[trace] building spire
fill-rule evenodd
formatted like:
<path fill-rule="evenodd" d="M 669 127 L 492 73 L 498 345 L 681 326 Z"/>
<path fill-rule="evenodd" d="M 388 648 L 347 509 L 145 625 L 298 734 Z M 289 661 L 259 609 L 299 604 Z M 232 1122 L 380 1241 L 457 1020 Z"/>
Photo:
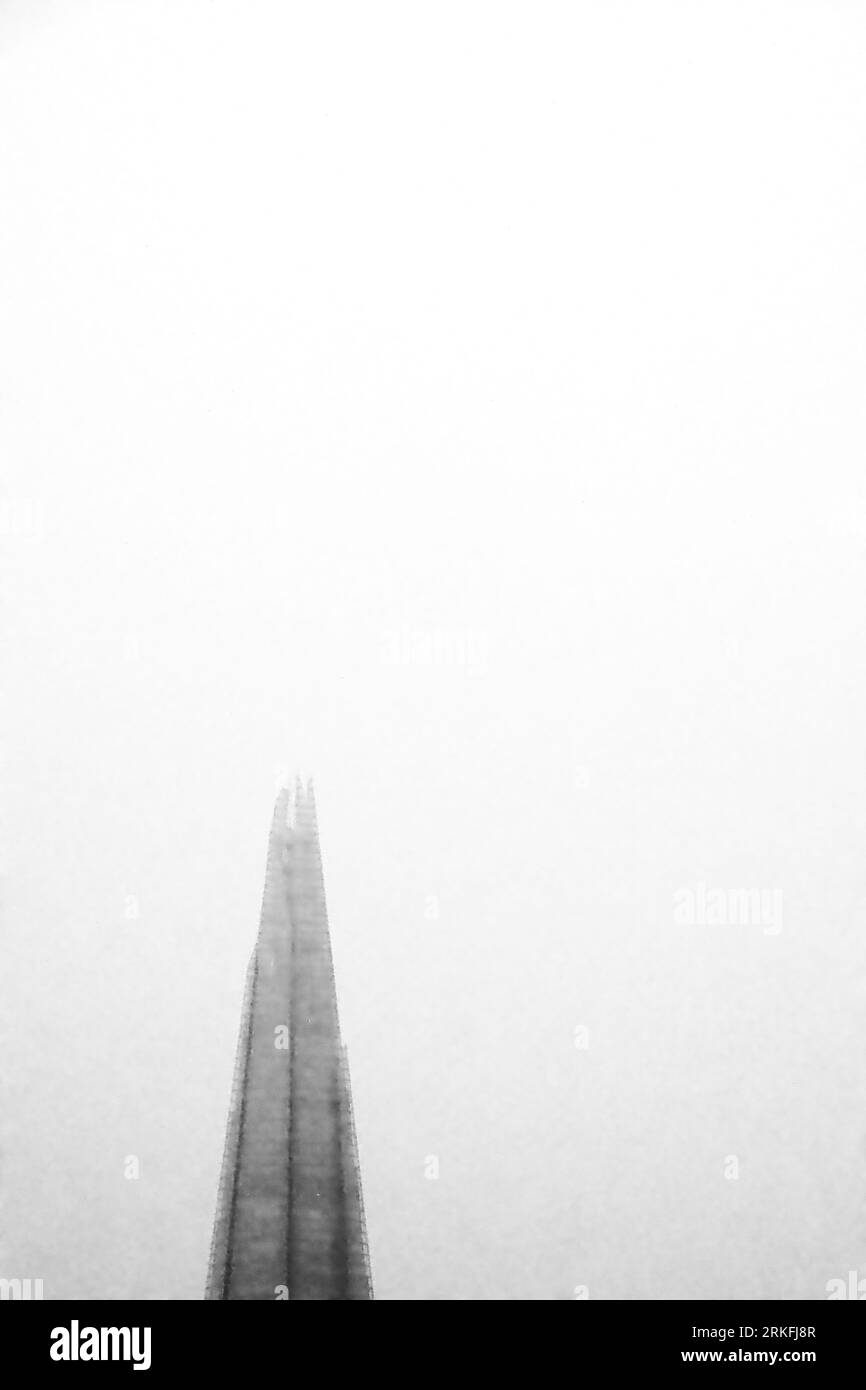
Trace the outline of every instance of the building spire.
<path fill-rule="evenodd" d="M 316 805 L 313 779 L 311 776 L 307 782 L 305 802 L 306 800 L 309 828 L 312 836 L 317 839 L 318 837 L 318 829 Z"/>
<path fill-rule="evenodd" d="M 284 836 L 288 828 L 291 797 L 288 786 L 280 786 L 275 802 L 272 821 L 272 835 Z"/>
<path fill-rule="evenodd" d="M 367 1300 L 373 1297 L 347 1062 L 341 1041 L 312 780 L 305 787 L 299 777 L 295 783 L 294 829 L 288 830 L 288 789 L 279 791 L 274 811 L 258 940 L 248 973 L 206 1297 L 223 1300 Z"/>
<path fill-rule="evenodd" d="M 299 774 L 295 776 L 292 800 L 292 824 L 293 828 L 297 826 L 301 811 L 304 799 L 304 792 L 302 780 Z"/>

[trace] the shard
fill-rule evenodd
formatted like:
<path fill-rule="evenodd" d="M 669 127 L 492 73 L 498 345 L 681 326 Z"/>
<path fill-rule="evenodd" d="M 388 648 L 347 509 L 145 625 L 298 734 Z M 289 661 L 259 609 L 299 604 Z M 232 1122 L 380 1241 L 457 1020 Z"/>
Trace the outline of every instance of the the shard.
<path fill-rule="evenodd" d="M 346 1053 L 341 1041 L 313 788 L 297 782 L 293 798 L 286 789 L 277 798 L 270 835 L 259 935 L 248 972 L 211 1255 L 206 1298 L 226 1300 L 367 1300 L 373 1298 Z"/>

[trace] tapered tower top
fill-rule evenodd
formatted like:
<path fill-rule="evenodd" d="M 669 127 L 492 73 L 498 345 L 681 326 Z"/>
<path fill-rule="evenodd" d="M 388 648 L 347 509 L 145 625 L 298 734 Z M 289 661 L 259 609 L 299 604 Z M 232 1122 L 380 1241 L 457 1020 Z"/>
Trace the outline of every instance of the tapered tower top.
<path fill-rule="evenodd" d="M 346 1052 L 341 1041 L 312 781 L 296 779 L 293 794 L 283 787 L 277 796 L 272 822 L 259 934 L 248 972 L 206 1297 L 234 1300 L 369 1300 L 372 1290 Z"/>

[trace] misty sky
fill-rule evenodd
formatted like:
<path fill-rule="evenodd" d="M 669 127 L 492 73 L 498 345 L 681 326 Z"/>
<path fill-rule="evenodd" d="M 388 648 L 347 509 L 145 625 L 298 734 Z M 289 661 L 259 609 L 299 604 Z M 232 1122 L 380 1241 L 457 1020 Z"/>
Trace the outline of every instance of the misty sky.
<path fill-rule="evenodd" d="M 202 1298 L 246 962 L 255 941 L 273 796 L 285 771 L 315 776 L 343 1032 L 349 1048 L 376 1296 L 427 1299 L 812 1298 L 866 1263 L 866 967 L 864 310 L 866 10 L 843 0 L 797 3 L 286 4 L 232 0 L 4 0 L 0 6 L 0 518 L 3 676 L 0 847 L 0 1275 L 44 1278 L 46 1298 Z M 683 922 L 675 902 L 743 889 L 773 894 L 773 920 Z"/>

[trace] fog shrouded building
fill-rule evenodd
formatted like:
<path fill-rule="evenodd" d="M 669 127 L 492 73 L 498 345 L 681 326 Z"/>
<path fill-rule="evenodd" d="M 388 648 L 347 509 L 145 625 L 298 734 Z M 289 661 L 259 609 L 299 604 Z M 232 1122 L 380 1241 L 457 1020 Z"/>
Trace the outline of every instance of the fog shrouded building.
<path fill-rule="evenodd" d="M 373 1296 L 346 1053 L 341 1041 L 313 788 L 297 780 L 293 797 L 284 789 L 277 798 L 270 835 L 260 929 L 248 970 L 211 1254 L 206 1297 L 219 1300 L 370 1300 Z"/>

